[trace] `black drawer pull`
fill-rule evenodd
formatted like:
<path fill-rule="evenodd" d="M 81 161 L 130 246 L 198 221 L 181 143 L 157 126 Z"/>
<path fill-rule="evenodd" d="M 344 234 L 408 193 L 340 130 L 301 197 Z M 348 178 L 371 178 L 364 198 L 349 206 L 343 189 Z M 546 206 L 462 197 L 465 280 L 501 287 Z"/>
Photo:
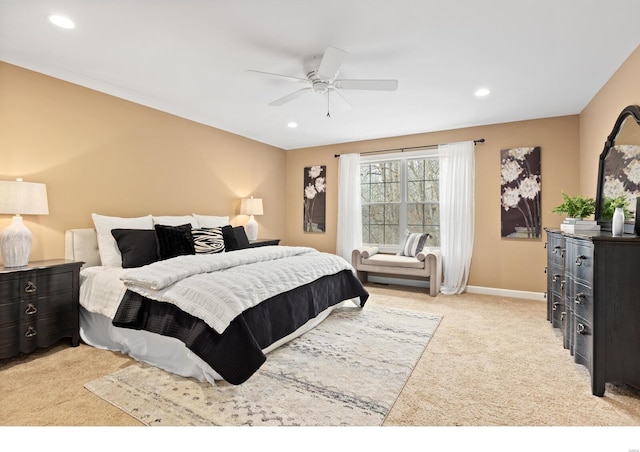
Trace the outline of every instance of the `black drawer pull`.
<path fill-rule="evenodd" d="M 555 246 L 553 249 L 553 254 L 557 254 L 557 251 L 562 249 L 562 247 L 560 246 Z"/>
<path fill-rule="evenodd" d="M 559 304 L 559 302 L 553 302 L 552 305 L 552 310 L 555 310 L 553 311 L 557 310 L 557 308 Z"/>
<path fill-rule="evenodd" d="M 580 292 L 581 293 L 576 294 L 575 299 L 575 303 L 578 304 L 582 304 L 582 300 L 586 298 L 586 296 L 585 294 Z"/>
<path fill-rule="evenodd" d="M 559 280 L 560 276 L 560 274 L 554 274 L 552 280 L 554 281 L 552 282 L 557 282 Z"/>
<path fill-rule="evenodd" d="M 37 334 L 37 332 L 35 328 L 31 327 L 29 327 L 25 333 L 25 337 L 30 338 L 35 337 Z"/>
<path fill-rule="evenodd" d="M 567 280 L 561 280 L 560 285 L 561 289 L 565 289 L 564 288 L 566 281 Z"/>
<path fill-rule="evenodd" d="M 36 314 L 37 312 L 37 308 L 32 304 L 30 302 L 25 310 L 25 314 L 30 315 Z"/>
<path fill-rule="evenodd" d="M 584 324 L 578 323 L 576 329 L 578 334 L 582 334 L 582 335 L 586 334 L 586 328 Z"/>
<path fill-rule="evenodd" d="M 32 281 L 28 281 L 26 286 L 25 288 L 25 292 L 28 293 L 32 293 L 37 291 L 37 287 Z"/>
<path fill-rule="evenodd" d="M 588 259 L 587 258 L 587 257 L 583 255 L 579 255 L 576 259 L 575 263 L 576 263 L 577 266 L 581 266 L 582 264 L 582 260 Z"/>

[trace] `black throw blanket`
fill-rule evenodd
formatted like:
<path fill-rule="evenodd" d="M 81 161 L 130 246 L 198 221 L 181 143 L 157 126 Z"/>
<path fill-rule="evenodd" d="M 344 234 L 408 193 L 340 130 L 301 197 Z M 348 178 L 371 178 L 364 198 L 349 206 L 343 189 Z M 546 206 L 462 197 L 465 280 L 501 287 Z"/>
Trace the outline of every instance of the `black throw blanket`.
<path fill-rule="evenodd" d="M 359 297 L 363 308 L 369 294 L 351 270 L 345 270 L 333 275 L 325 276 L 313 282 L 272 297 L 245 311 L 233 320 L 223 333 L 217 333 L 202 320 L 183 311 L 173 304 L 152 300 L 127 289 L 113 320 L 113 326 L 147 331 L 179 339 L 223 378 L 228 382 L 235 385 L 243 383 L 255 373 L 266 360 L 263 349 L 293 332 L 326 309 L 344 300 Z"/>

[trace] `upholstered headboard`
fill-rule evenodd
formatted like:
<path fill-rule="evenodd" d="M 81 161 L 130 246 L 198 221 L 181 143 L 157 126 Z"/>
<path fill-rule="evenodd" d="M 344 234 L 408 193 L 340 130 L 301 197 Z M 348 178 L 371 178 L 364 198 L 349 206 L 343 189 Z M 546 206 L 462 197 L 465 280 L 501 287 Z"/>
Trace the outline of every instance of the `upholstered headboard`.
<path fill-rule="evenodd" d="M 72 229 L 65 231 L 65 259 L 85 262 L 83 267 L 99 266 L 101 263 L 98 246 L 96 230 L 92 228 L 83 228 L 81 229 Z"/>

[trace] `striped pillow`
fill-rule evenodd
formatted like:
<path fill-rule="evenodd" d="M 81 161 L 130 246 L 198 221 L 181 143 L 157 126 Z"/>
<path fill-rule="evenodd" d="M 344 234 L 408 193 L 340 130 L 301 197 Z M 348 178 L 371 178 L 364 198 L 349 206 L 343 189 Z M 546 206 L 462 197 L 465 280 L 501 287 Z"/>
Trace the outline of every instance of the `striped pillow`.
<path fill-rule="evenodd" d="M 208 228 L 192 229 L 195 251 L 196 254 L 208 254 L 225 252 L 225 246 L 222 231 L 222 227 L 218 227 L 214 228 Z"/>
<path fill-rule="evenodd" d="M 417 254 L 421 252 L 425 244 L 426 240 L 430 235 L 426 233 L 408 233 L 404 244 L 400 253 L 400 255 L 405 256 L 416 257 Z"/>

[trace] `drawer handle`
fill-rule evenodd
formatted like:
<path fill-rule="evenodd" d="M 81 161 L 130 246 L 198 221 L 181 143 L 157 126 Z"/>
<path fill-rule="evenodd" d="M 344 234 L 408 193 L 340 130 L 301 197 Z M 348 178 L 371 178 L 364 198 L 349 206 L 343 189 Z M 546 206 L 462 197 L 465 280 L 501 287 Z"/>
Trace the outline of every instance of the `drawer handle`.
<path fill-rule="evenodd" d="M 577 266 L 581 266 L 582 264 L 582 260 L 588 259 L 587 258 L 587 257 L 583 255 L 579 255 L 576 259 L 575 263 L 576 263 Z"/>
<path fill-rule="evenodd" d="M 28 293 L 32 293 L 37 291 L 37 287 L 32 281 L 28 281 L 26 286 L 25 288 L 25 292 Z"/>
<path fill-rule="evenodd" d="M 37 312 L 37 308 L 32 304 L 30 302 L 25 310 L 25 314 L 30 315 L 36 314 Z"/>
<path fill-rule="evenodd" d="M 25 333 L 25 337 L 30 338 L 34 337 L 38 334 L 37 333 L 36 329 L 30 326 Z"/>
<path fill-rule="evenodd" d="M 578 304 L 582 304 L 582 300 L 586 298 L 586 295 L 583 293 L 578 293 L 575 297 L 575 303 Z"/>
<path fill-rule="evenodd" d="M 577 326 L 577 333 L 582 335 L 586 334 L 586 328 L 584 324 L 578 323 Z"/>
<path fill-rule="evenodd" d="M 557 282 L 560 277 L 560 274 L 554 274 L 552 280 L 554 281 L 552 282 Z"/>
<path fill-rule="evenodd" d="M 553 311 L 557 310 L 557 308 L 559 304 L 559 302 L 553 302 L 552 305 L 552 310 L 555 310 Z"/>
<path fill-rule="evenodd" d="M 562 247 L 560 246 L 555 246 L 553 249 L 553 254 L 557 254 L 557 251 L 562 249 Z"/>
<path fill-rule="evenodd" d="M 565 289 L 564 288 L 566 281 L 567 280 L 561 280 L 560 285 L 561 289 Z"/>

